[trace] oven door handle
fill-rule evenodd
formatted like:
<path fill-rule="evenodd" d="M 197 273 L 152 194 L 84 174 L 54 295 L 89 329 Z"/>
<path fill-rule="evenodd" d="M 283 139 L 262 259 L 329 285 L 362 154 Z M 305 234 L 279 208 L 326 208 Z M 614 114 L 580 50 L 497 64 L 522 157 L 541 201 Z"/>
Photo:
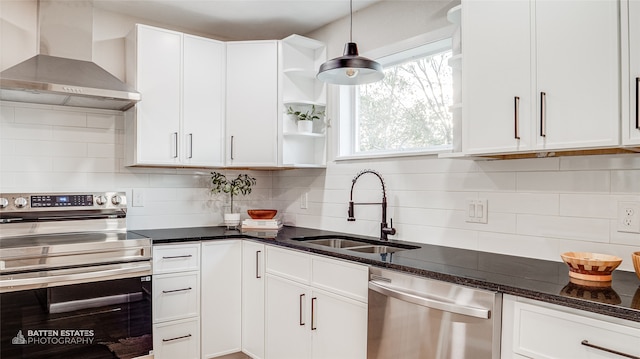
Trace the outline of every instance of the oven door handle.
<path fill-rule="evenodd" d="M 0 292 L 7 292 L 42 287 L 47 287 L 71 284 L 83 283 L 95 280 L 103 280 L 118 279 L 125 275 L 151 275 L 151 266 L 150 262 L 142 262 L 144 263 L 129 264 L 124 267 L 104 269 L 98 271 L 63 274 L 57 274 L 53 273 L 48 276 L 40 276 L 28 278 L 5 279 L 11 275 L 6 275 L 0 282 Z M 88 268 L 81 268 L 86 270 Z"/>
<path fill-rule="evenodd" d="M 391 297 L 406 302 L 429 308 L 469 316 L 484 319 L 489 319 L 491 312 L 490 310 L 447 302 L 438 299 L 428 298 L 408 291 L 403 289 L 401 290 L 387 286 L 375 281 L 369 281 L 369 289 L 386 296 Z"/>

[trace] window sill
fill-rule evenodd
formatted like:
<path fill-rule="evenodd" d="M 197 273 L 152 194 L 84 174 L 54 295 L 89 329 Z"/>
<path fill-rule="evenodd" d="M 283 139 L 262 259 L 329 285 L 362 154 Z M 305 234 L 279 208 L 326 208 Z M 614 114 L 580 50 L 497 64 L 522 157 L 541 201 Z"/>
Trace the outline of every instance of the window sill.
<path fill-rule="evenodd" d="M 413 151 L 409 150 L 400 152 L 380 152 L 363 154 L 349 155 L 344 155 L 338 156 L 333 160 L 336 162 L 344 161 L 363 160 L 380 159 L 391 158 L 406 157 L 425 156 L 436 157 L 442 153 L 451 153 L 452 149 L 450 146 L 446 148 L 440 148 L 436 150 L 417 150 Z"/>

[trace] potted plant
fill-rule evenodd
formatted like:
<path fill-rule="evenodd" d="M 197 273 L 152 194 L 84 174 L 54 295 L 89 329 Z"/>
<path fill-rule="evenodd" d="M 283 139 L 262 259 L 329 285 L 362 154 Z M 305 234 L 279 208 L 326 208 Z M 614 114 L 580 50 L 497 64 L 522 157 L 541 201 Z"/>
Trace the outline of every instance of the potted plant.
<path fill-rule="evenodd" d="M 230 208 L 229 213 L 224 213 L 224 222 L 227 227 L 236 227 L 240 222 L 240 213 L 234 209 L 234 196 L 239 195 L 246 195 L 252 192 L 252 188 L 251 187 L 256 184 L 256 179 L 246 174 L 240 174 L 234 179 L 230 180 L 223 174 L 216 172 L 211 172 L 211 180 L 212 186 L 211 191 L 213 194 L 226 193 L 230 194 Z"/>
<path fill-rule="evenodd" d="M 305 111 L 300 110 L 296 111 L 290 105 L 287 109 L 287 115 L 293 115 L 296 117 L 297 121 L 298 132 L 307 133 L 313 132 L 313 120 L 322 118 L 320 117 L 324 115 L 324 111 L 317 111 L 315 105 L 312 105 L 311 108 Z"/>

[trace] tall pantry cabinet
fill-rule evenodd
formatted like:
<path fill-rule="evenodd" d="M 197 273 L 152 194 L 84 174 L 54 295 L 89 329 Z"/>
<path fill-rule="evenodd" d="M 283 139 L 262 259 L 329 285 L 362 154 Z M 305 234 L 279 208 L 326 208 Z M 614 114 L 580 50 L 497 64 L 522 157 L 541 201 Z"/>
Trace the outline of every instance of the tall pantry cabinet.
<path fill-rule="evenodd" d="M 224 102 L 225 44 L 218 41 L 184 34 L 174 31 L 137 24 L 126 39 L 127 58 L 126 67 L 126 80 L 142 94 L 142 101 L 125 113 L 125 164 L 131 166 L 139 165 L 162 166 L 221 166 L 223 162 L 223 134 Z"/>

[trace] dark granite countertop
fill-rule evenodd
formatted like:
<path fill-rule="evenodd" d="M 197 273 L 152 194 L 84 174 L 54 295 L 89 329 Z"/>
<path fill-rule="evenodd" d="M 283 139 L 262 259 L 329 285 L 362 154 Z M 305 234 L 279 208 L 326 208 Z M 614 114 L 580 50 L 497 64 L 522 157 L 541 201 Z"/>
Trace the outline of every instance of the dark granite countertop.
<path fill-rule="evenodd" d="M 563 263 L 440 246 L 392 240 L 388 243 L 395 245 L 412 245 L 420 248 L 385 254 L 370 254 L 310 244 L 295 238 L 322 236 L 344 236 L 376 241 L 376 238 L 305 228 L 284 226 L 274 238 L 265 238 L 273 235 L 263 232 L 243 232 L 236 230 L 228 230 L 224 227 L 205 227 L 147 230 L 137 230 L 132 232 L 151 238 L 154 244 L 158 244 L 231 238 L 248 238 L 266 243 L 348 260 L 373 266 L 388 268 L 425 277 L 542 301 L 633 321 L 640 322 L 640 281 L 633 272 L 622 271 L 618 270 L 614 271 L 611 286 L 599 287 L 588 285 L 581 285 L 570 282 L 567 265 Z"/>

